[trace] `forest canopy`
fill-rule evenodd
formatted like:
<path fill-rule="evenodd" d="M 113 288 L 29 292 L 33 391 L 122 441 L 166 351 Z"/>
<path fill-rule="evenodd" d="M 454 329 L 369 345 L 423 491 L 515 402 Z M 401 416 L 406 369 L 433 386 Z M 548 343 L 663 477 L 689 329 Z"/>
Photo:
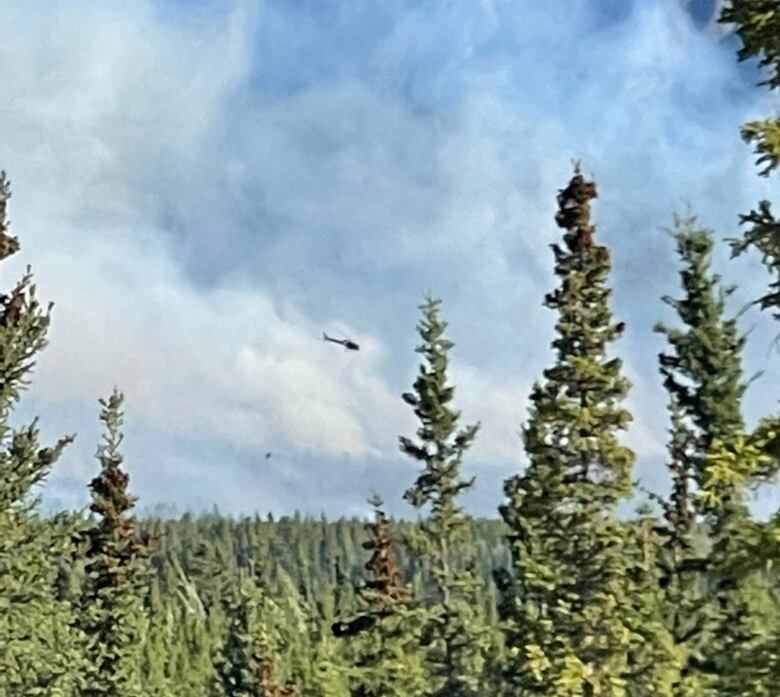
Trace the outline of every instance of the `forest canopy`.
<path fill-rule="evenodd" d="M 632 389 L 619 348 L 633 318 L 614 315 L 613 254 L 596 222 L 600 184 L 577 162 L 557 193 L 549 256 L 556 283 L 540 300 L 556 320 L 550 362 L 533 384 L 521 430 L 524 465 L 504 482 L 503 499 L 493 520 L 470 516 L 462 498 L 476 483 L 462 468 L 484 424 L 463 422 L 452 375 L 445 300 L 429 293 L 418 308 L 417 374 L 399 398 L 415 417 L 415 431 L 394 436 L 416 473 L 397 497 L 409 503 L 409 519 L 393 520 L 380 497 L 371 495 L 372 519 L 208 515 L 138 516 L 132 488 L 133 465 L 123 454 L 125 397 L 118 387 L 97 402 L 104 435 L 96 450 L 96 474 L 86 485 L 91 501 L 88 509 L 43 515 L 37 491 L 76 436 L 43 443 L 37 419 L 18 426 L 14 413 L 47 341 L 54 305 L 41 306 L 30 268 L 0 296 L 0 694 L 12 697 L 438 697 L 523 696 L 556 697 L 642 697 L 775 696 L 780 682 L 780 511 L 760 521 L 748 505 L 752 491 L 775 480 L 780 464 L 780 414 L 768 413 L 750 428 L 742 404 L 752 379 L 742 368 L 748 337 L 728 307 L 734 288 L 712 269 L 717 245 L 729 245 L 734 256 L 753 254 L 770 274 L 765 292 L 754 299 L 767 323 L 780 320 L 780 223 L 767 199 L 741 215 L 741 235 L 724 241 L 689 212 L 672 218 L 679 284 L 661 299 L 671 310 L 675 321 L 655 325 L 665 344 L 656 368 L 666 396 L 668 493 L 644 489 L 636 482 L 636 455 L 624 437 L 634 418 L 626 401 Z M 722 7 L 721 23 L 732 27 L 741 42 L 738 60 L 758 59 L 770 93 L 780 87 L 780 1 L 734 0 Z M 740 134 L 754 152 L 759 177 L 771 177 L 780 163 L 780 117 L 744 123 Z M 25 250 L 9 223 L 10 180 L 0 176 L 0 264 Z M 639 495 L 644 501 L 628 520 L 617 509 Z"/>

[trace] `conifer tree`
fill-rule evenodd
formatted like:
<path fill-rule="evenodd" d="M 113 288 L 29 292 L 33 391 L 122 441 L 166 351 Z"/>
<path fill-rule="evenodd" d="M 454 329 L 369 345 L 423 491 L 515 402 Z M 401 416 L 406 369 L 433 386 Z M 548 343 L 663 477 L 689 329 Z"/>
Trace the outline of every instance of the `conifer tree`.
<path fill-rule="evenodd" d="M 210 638 L 210 665 L 214 670 L 214 684 L 222 685 L 220 678 L 216 673 L 218 666 L 223 664 L 223 652 L 228 621 L 226 614 L 226 607 L 233 590 L 231 575 L 234 571 L 234 563 L 229 556 L 232 551 L 214 541 L 213 536 L 195 544 L 189 560 L 188 576 L 197 590 L 197 601 L 203 605 L 207 633 Z"/>
<path fill-rule="evenodd" d="M 646 641 L 632 632 L 634 611 L 631 606 L 626 554 L 629 543 L 625 528 L 615 518 L 616 505 L 630 494 L 634 453 L 618 441 L 618 432 L 627 426 L 632 417 L 621 404 L 629 388 L 619 359 L 607 357 L 607 345 L 622 334 L 623 323 L 613 323 L 608 303 L 609 250 L 595 241 L 589 203 L 596 195 L 596 185 L 582 176 L 577 165 L 571 182 L 558 194 L 557 224 L 564 229 L 564 246 L 552 244 L 560 287 L 545 297 L 545 304 L 558 312 L 555 362 L 531 391 L 529 419 L 523 430 L 529 464 L 524 474 L 511 477 L 504 486 L 508 501 L 499 508 L 508 527 L 514 576 L 501 607 L 507 626 L 508 665 L 506 670 L 507 694 L 556 696 L 571 695 L 624 696 L 633 677 L 629 657 L 632 645 Z"/>
<path fill-rule="evenodd" d="M 626 624 L 635 638 L 630 648 L 627 661 L 630 668 L 627 693 L 630 697 L 644 697 L 648 695 L 682 695 L 674 690 L 681 673 L 679 656 L 672 632 L 668 625 L 666 596 L 661 586 L 661 573 L 658 561 L 662 548 L 662 540 L 659 529 L 659 522 L 648 502 L 637 508 L 638 519 L 627 523 L 628 543 L 625 550 L 627 579 L 629 586 L 630 610 L 627 614 Z"/>
<path fill-rule="evenodd" d="M 283 685 L 277 677 L 276 684 L 282 689 L 292 690 L 297 697 L 346 697 L 348 691 L 342 664 L 338 655 L 339 643 L 331 631 L 332 617 L 328 619 L 318 611 L 316 605 L 305 601 L 297 584 L 286 571 L 280 571 L 273 587 L 268 589 L 268 595 L 263 609 L 264 639 L 270 647 L 274 647 L 274 674 L 288 676 L 288 680 Z"/>
<path fill-rule="evenodd" d="M 295 693 L 294 685 L 289 682 L 283 683 L 278 679 L 274 651 L 268 626 L 264 617 L 264 611 L 267 600 L 262 581 L 262 571 L 251 561 L 247 566 L 240 568 L 236 588 L 226 604 L 227 629 L 225 644 L 218 667 L 224 693 L 227 697 L 292 697 Z"/>
<path fill-rule="evenodd" d="M 419 529 L 409 540 L 412 551 L 430 566 L 436 593 L 427 609 L 430 614 L 428 632 L 431 639 L 427 657 L 432 679 L 428 694 L 437 697 L 474 697 L 482 693 L 485 658 L 490 639 L 479 612 L 477 597 L 478 582 L 471 559 L 456 558 L 455 551 L 470 537 L 472 521 L 458 505 L 458 495 L 473 486 L 474 479 L 464 480 L 460 473 L 462 457 L 477 435 L 479 424 L 458 429 L 459 413 L 450 407 L 455 388 L 448 384 L 448 353 L 455 344 L 443 337 L 447 324 L 440 317 L 440 300 L 429 296 L 420 308 L 423 314 L 417 330 L 423 343 L 415 350 L 424 356 L 426 362 L 421 365 L 411 393 L 405 393 L 402 399 L 412 407 L 421 424 L 417 432 L 418 440 L 400 437 L 400 450 L 422 464 L 423 468 L 414 485 L 405 494 L 405 499 L 417 508 L 430 505 L 429 515 L 421 523 Z"/>
<path fill-rule="evenodd" d="M 780 30 L 780 0 L 733 0 L 722 12 L 721 22 L 735 24 L 735 30 L 742 42 L 738 55 L 740 62 L 758 56 L 760 66 L 769 70 L 769 76 L 759 84 L 774 90 L 780 89 L 780 45 L 777 40 Z M 776 319 L 780 319 L 780 221 L 775 217 L 769 201 L 763 199 L 754 210 L 740 217 L 742 225 L 749 225 L 740 239 L 732 240 L 734 256 L 738 256 L 750 248 L 754 248 L 762 255 L 762 260 L 772 277 L 768 292 L 756 301 L 762 308 L 771 310 Z M 743 139 L 754 146 L 757 166 L 763 167 L 759 173 L 763 177 L 769 177 L 780 165 L 780 117 L 752 121 L 743 125 L 741 131 Z"/>
<path fill-rule="evenodd" d="M 200 597 L 206 610 L 210 613 L 219 610 L 221 603 L 231 592 L 230 577 L 236 562 L 231 558 L 233 549 L 229 546 L 217 543 L 213 540 L 198 542 L 191 554 L 189 569 L 189 575 L 195 583 Z"/>
<path fill-rule="evenodd" d="M 761 554 L 756 552 L 761 546 L 766 526 L 753 520 L 747 505 L 747 486 L 768 459 L 762 444 L 749 435 L 738 433 L 727 442 L 716 438 L 711 447 L 701 496 L 710 530 L 711 548 L 707 558 L 707 596 L 710 601 L 705 618 L 712 624 L 711 634 L 704 660 L 696 665 L 709 679 L 709 691 L 701 694 L 722 697 L 735 697 L 743 695 L 770 695 L 776 692 L 779 664 L 777 650 L 780 637 L 776 624 L 780 618 L 767 572 L 760 562 Z"/>
<path fill-rule="evenodd" d="M 674 489 L 667 515 L 666 543 L 668 599 L 677 645 L 685 656 L 678 695 L 737 694 L 749 684 L 760 694 L 761 677 L 747 675 L 748 661 L 743 661 L 741 671 L 735 657 L 752 655 L 750 663 L 761 663 L 756 651 L 766 640 L 759 619 L 771 605 L 765 578 L 759 569 L 738 577 L 733 564 L 756 530 L 745 501 L 752 476 L 741 472 L 745 459 L 723 457 L 723 447 L 734 449 L 745 436 L 741 402 L 746 388 L 741 365 L 745 338 L 738 331 L 736 318 L 725 318 L 725 304 L 734 287 L 722 287 L 720 276 L 711 272 L 712 233 L 695 225 L 696 218 L 675 216 L 675 237 L 682 264 L 681 276 L 684 298 L 664 300 L 675 309 L 685 328 L 673 330 L 660 323 L 656 328 L 667 336 L 671 351 L 660 355 L 661 369 L 673 408 L 673 439 L 670 447 Z M 712 546 L 707 559 L 692 547 L 694 516 L 708 524 Z M 722 471 L 732 463 L 736 469 L 729 474 Z M 730 681 L 737 692 L 726 686 Z"/>
<path fill-rule="evenodd" d="M 715 438 L 725 440 L 744 429 L 741 404 L 747 385 L 743 380 L 742 357 L 746 338 L 738 332 L 736 318 L 725 318 L 725 305 L 736 286 L 723 286 L 719 275 L 712 272 L 710 268 L 713 243 L 711 230 L 696 227 L 696 216 L 683 217 L 675 215 L 675 235 L 677 250 L 683 265 L 680 275 L 685 296 L 677 300 L 666 295 L 664 301 L 675 309 L 685 329 L 670 328 L 659 322 L 655 330 L 666 335 L 671 350 L 658 356 L 665 386 L 685 417 L 685 424 L 691 432 L 694 450 L 687 456 L 691 463 L 694 484 L 700 489 L 704 478 L 704 461 Z"/>
<path fill-rule="evenodd" d="M 259 666 L 258 693 L 258 697 L 293 697 L 297 694 L 295 686 L 291 681 L 280 683 L 274 663 L 271 659 L 272 651 L 267 635 L 264 633 L 258 638 L 258 645 L 260 656 Z"/>
<path fill-rule="evenodd" d="M 733 0 L 724 8 L 720 22 L 734 23 L 735 31 L 743 43 L 738 55 L 740 61 L 758 57 L 761 68 L 768 68 L 769 76 L 758 84 L 776 91 L 780 86 L 780 45 L 776 39 L 780 30 L 780 0 Z M 742 225 L 749 224 L 741 238 L 732 240 L 733 256 L 738 256 L 753 247 L 758 251 L 772 278 L 768 292 L 755 301 L 763 309 L 771 309 L 775 319 L 780 320 L 780 221 L 773 215 L 770 201 L 762 200 L 755 209 L 740 217 Z M 780 116 L 766 119 L 748 122 L 742 126 L 743 140 L 753 144 L 757 159 L 756 164 L 765 166 L 758 174 L 768 178 L 780 164 Z M 761 479 L 771 479 L 780 468 L 780 416 L 765 417 L 747 440 L 755 444 L 760 442 L 769 459 L 756 467 L 755 474 Z"/>
<path fill-rule="evenodd" d="M 696 226 L 696 216 L 675 216 L 674 236 L 682 266 L 680 276 L 684 297 L 677 299 L 665 296 L 663 301 L 676 311 L 684 328 L 671 328 L 660 322 L 655 331 L 665 334 L 669 343 L 668 352 L 659 354 L 660 370 L 669 396 L 671 421 L 669 463 L 673 486 L 670 500 L 663 502 L 666 524 L 662 532 L 664 540 L 659 559 L 662 565 L 662 584 L 667 593 L 668 620 L 681 660 L 681 674 L 674 693 L 682 696 L 704 694 L 713 680 L 699 669 L 711 647 L 708 636 L 713 621 L 704 591 L 707 563 L 693 544 L 694 527 L 702 512 L 701 499 L 697 496 L 707 476 L 710 449 L 714 440 L 732 437 L 743 428 L 741 404 L 746 385 L 742 378 L 741 354 L 746 340 L 738 331 L 735 318 L 725 318 L 725 304 L 735 287 L 723 287 L 720 276 L 711 272 L 712 232 Z"/>
<path fill-rule="evenodd" d="M 350 691 L 350 697 L 421 697 L 427 694 L 427 678 L 424 668 L 421 647 L 421 623 L 419 611 L 411 601 L 411 593 L 396 560 L 396 539 L 392 532 L 380 498 L 376 496 L 368 500 L 374 509 L 374 521 L 366 525 L 370 537 L 363 544 L 364 548 L 371 551 L 371 556 L 365 567 L 369 578 L 358 590 L 362 612 L 350 621 L 337 621 L 332 628 L 334 635 L 345 638 L 354 644 Z"/>
<path fill-rule="evenodd" d="M 170 653 L 167 673 L 168 683 L 171 687 L 171 693 L 177 697 L 214 697 L 217 677 L 213 661 L 212 649 L 215 639 L 209 632 L 206 615 L 185 607 L 182 603 L 175 607 L 174 615 L 176 636 L 168 650 Z"/>
<path fill-rule="evenodd" d="M 706 597 L 703 590 L 706 561 L 695 539 L 696 502 L 693 488 L 694 480 L 691 456 L 694 438 L 684 422 L 684 414 L 673 393 L 670 397 L 669 411 L 671 422 L 668 447 L 668 467 L 673 481 L 669 499 L 651 493 L 651 497 L 661 505 L 663 512 L 663 522 L 653 528 L 658 537 L 656 557 L 657 561 L 657 579 L 662 598 L 664 624 L 670 634 L 678 673 L 672 684 L 672 694 L 676 697 L 694 697 L 703 695 L 707 679 L 695 668 L 696 660 L 700 661 L 707 651 Z"/>
<path fill-rule="evenodd" d="M 89 509 L 98 517 L 83 535 L 86 548 L 85 578 L 81 602 L 80 627 L 87 639 L 88 664 L 82 694 L 86 697 L 143 697 L 144 691 L 141 670 L 144 638 L 146 634 L 147 622 L 143 607 L 150 571 L 151 540 L 148 535 L 142 538 L 136 533 L 136 522 L 131 512 L 137 499 L 128 493 L 129 476 L 122 467 L 123 461 L 119 448 L 122 441 L 123 395 L 116 388 L 107 400 L 99 399 L 102 408 L 100 418 L 106 430 L 96 453 L 102 470 L 91 482 L 92 502 Z"/>
<path fill-rule="evenodd" d="M 143 642 L 143 650 L 141 668 L 143 679 L 143 687 L 147 697 L 167 697 L 171 691 L 168 679 L 168 663 L 171 657 L 175 652 L 175 646 L 173 642 L 175 634 L 174 619 L 171 606 L 162 595 L 159 579 L 154 578 L 151 584 L 148 600 L 148 621 Z"/>
<path fill-rule="evenodd" d="M 229 601 L 227 614 L 228 622 L 226 639 L 222 661 L 218 667 L 223 686 L 224 694 L 237 697 L 254 697 L 260 693 L 260 665 L 262 658 L 259 652 L 260 626 L 259 608 L 260 602 L 258 590 L 252 581 L 241 574 L 239 582 L 233 598 Z"/>
<path fill-rule="evenodd" d="M 730 684 L 724 686 L 724 694 L 741 694 L 740 689 L 757 694 L 769 694 L 780 678 L 780 660 L 777 653 L 780 634 L 769 621 L 758 627 L 746 627 L 743 621 L 731 637 L 726 634 L 729 615 L 740 611 L 740 604 L 747 603 L 749 610 L 740 614 L 740 620 L 747 620 L 765 605 L 764 590 L 768 575 L 775 588 L 777 581 L 771 570 L 761 575 L 762 562 L 769 566 L 780 559 L 780 511 L 764 527 L 749 518 L 740 496 L 749 482 L 774 477 L 780 465 L 779 418 L 766 417 L 751 434 L 740 433 L 730 441 L 714 441 L 703 493 L 709 510 L 715 517 L 712 560 L 718 572 L 719 603 L 721 651 L 718 670 Z M 721 21 L 733 23 L 743 45 L 737 54 L 740 61 L 758 57 L 761 68 L 768 69 L 768 77 L 759 83 L 772 91 L 780 88 L 780 2 L 776 0 L 733 0 L 723 12 Z M 768 200 L 762 200 L 755 209 L 740 217 L 742 225 L 747 226 L 741 238 L 732 240 L 733 256 L 737 256 L 752 248 L 759 252 L 772 278 L 768 291 L 756 301 L 762 309 L 770 310 L 776 320 L 780 320 L 780 224 Z M 742 128 L 743 139 L 753 145 L 760 176 L 769 177 L 780 164 L 780 116 L 745 123 Z M 744 579 L 745 572 L 753 578 Z"/>
<path fill-rule="evenodd" d="M 12 696 L 71 695 L 77 686 L 79 663 L 78 646 L 70 629 L 71 611 L 66 597 L 55 595 L 55 559 L 67 551 L 71 529 L 63 516 L 60 522 L 44 520 L 38 513 L 34 488 L 44 481 L 51 469 L 73 437 L 62 438 L 52 447 L 40 448 L 37 421 L 18 429 L 11 427 L 10 416 L 28 382 L 38 353 L 45 347 L 52 303 L 45 313 L 39 306 L 29 267 L 9 295 L 0 295 L 0 694 Z M 18 238 L 10 236 L 6 215 L 11 186 L 4 172 L 0 172 L 0 262 L 20 249 Z"/>
<path fill-rule="evenodd" d="M 168 560 L 166 567 L 171 569 L 171 581 L 165 588 L 172 597 L 168 601 L 167 612 L 172 621 L 175 637 L 168 648 L 166 673 L 171 693 L 177 697 L 213 697 L 217 679 L 213 658 L 213 647 L 217 642 L 209 629 L 207 613 L 193 583 L 186 575 L 176 557 Z"/>

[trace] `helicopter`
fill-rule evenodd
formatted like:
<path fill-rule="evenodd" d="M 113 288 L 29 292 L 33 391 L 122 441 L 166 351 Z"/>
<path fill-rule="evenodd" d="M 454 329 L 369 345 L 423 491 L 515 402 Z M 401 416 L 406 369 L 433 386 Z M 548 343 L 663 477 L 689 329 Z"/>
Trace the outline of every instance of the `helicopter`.
<path fill-rule="evenodd" d="M 323 340 L 326 341 L 343 345 L 346 349 L 356 351 L 360 350 L 359 344 L 349 339 L 337 339 L 330 337 L 325 333 L 323 331 Z"/>

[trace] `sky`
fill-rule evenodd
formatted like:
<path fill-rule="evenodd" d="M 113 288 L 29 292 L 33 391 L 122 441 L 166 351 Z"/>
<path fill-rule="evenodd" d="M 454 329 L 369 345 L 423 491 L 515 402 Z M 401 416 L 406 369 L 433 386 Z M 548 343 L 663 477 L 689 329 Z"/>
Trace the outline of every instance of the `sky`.
<path fill-rule="evenodd" d="M 398 435 L 414 435 L 415 417 L 399 395 L 410 388 L 418 367 L 417 309 L 427 291 L 441 297 L 453 348 L 450 374 L 463 422 L 483 425 L 463 468 L 478 479 L 465 501 L 474 514 L 495 516 L 504 479 L 526 466 L 520 435 L 530 388 L 550 361 L 555 315 L 541 303 L 555 283 L 550 245 L 562 235 L 554 222 L 557 191 L 568 183 L 575 157 L 599 187 L 593 211 L 600 239 L 613 250 L 614 314 L 628 325 L 615 348 L 633 385 L 627 404 L 636 418 L 624 439 L 637 453 L 636 474 L 647 487 L 663 492 L 668 484 L 664 463 L 667 420 L 656 360 L 664 341 L 652 329 L 658 319 L 674 320 L 660 297 L 678 294 L 678 268 L 668 228 L 688 204 L 719 241 L 714 265 L 727 281 L 739 284 L 732 312 L 762 293 L 768 278 L 754 255 L 731 261 L 725 238 L 738 234 L 738 216 L 773 193 L 773 182 L 757 176 L 750 149 L 739 137 L 739 124 L 774 112 L 773 97 L 757 87 L 756 67 L 736 62 L 737 37 L 720 40 L 704 29 L 709 3 L 672 0 L 569 0 L 562 4 L 521 0 L 282 0 L 140 0 L 130 3 L 71 0 L 0 1 L 4 40 L 0 46 L 0 163 L 13 183 L 9 218 L 23 250 L 0 267 L 0 285 L 9 288 L 31 263 L 41 299 L 55 301 L 49 338 L 15 418 L 19 425 L 38 415 L 44 443 L 77 432 L 41 492 L 48 508 L 85 506 L 101 429 L 98 400 L 117 386 L 125 392 L 125 463 L 141 508 L 178 512 L 217 508 L 225 513 L 363 515 L 370 492 L 379 492 L 394 515 L 412 515 L 401 497 L 419 467 L 398 451 Z M 752 309 L 741 318 L 750 336 L 745 370 L 765 372 L 751 387 L 744 406 L 750 424 L 775 409 L 780 362 L 772 319 Z M 359 341 L 359 353 L 322 341 L 322 331 Z M 755 503 L 764 513 L 780 504 L 779 492 L 770 486 Z"/>

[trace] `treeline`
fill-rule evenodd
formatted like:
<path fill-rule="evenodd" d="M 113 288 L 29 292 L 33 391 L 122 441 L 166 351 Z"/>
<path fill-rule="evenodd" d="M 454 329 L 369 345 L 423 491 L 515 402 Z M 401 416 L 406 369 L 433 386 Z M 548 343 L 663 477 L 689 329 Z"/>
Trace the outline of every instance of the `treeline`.
<path fill-rule="evenodd" d="M 417 431 L 398 438 L 401 451 L 418 464 L 418 476 L 401 495 L 419 515 L 416 523 L 391 521 L 375 497 L 373 521 L 199 517 L 136 520 L 122 453 L 123 395 L 117 390 L 99 403 L 105 434 L 97 452 L 99 472 L 90 483 L 91 509 L 44 517 L 34 493 L 74 437 L 43 447 L 36 422 L 16 428 L 10 418 L 46 339 L 51 309 L 39 306 L 29 270 L 0 303 L 0 695 L 105 697 L 146 696 L 476 697 L 485 695 L 559 697 L 695 697 L 776 695 L 780 677 L 780 589 L 776 568 L 780 553 L 780 511 L 765 522 L 754 519 L 746 502 L 752 488 L 775 480 L 780 463 L 780 416 L 770 414 L 750 429 L 743 419 L 742 400 L 749 383 L 741 368 L 746 339 L 727 307 L 732 289 L 710 267 L 714 236 L 691 216 L 674 218 L 681 287 L 664 300 L 676 314 L 675 324 L 655 327 L 667 339 L 658 367 L 668 398 L 670 495 L 649 491 L 634 520 L 619 520 L 616 507 L 638 492 L 633 477 L 634 453 L 622 441 L 632 417 L 624 403 L 631 386 L 612 347 L 627 327 L 610 312 L 611 251 L 599 241 L 590 211 L 598 189 L 577 167 L 558 197 L 557 222 L 563 237 L 551 246 L 557 285 L 543 300 L 557 316 L 552 362 L 534 385 L 523 433 L 527 467 L 506 481 L 499 521 L 474 520 L 460 507 L 461 495 L 475 483 L 463 477 L 460 464 L 480 432 L 480 424 L 462 424 L 448 375 L 450 349 L 439 299 L 429 296 L 421 307 L 418 375 L 403 399 L 419 421 Z M 740 60 L 757 56 L 770 73 L 765 85 L 780 88 L 780 0 L 734 0 L 721 18 L 735 24 L 743 43 Z M 780 320 L 780 225 L 766 200 L 742 217 L 744 234 L 731 242 L 735 255 L 756 250 L 773 277 L 769 288 L 756 302 Z M 742 131 L 766 177 L 780 165 L 780 118 L 747 123 Z M 20 251 L 7 225 L 8 180 L 0 177 L 0 260 Z"/>

